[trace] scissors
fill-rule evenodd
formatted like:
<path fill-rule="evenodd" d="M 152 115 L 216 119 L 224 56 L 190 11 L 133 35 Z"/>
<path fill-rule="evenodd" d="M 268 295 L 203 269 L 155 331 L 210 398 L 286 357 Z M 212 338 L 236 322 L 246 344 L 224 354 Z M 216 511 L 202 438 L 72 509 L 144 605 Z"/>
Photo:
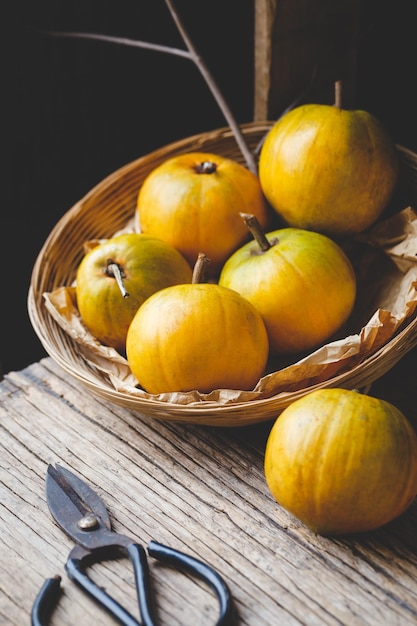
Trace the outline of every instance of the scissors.
<path fill-rule="evenodd" d="M 89 485 L 64 467 L 48 465 L 46 479 L 46 489 L 47 501 L 51 514 L 60 528 L 78 544 L 70 552 L 65 567 L 68 577 L 118 621 L 125 626 L 156 626 L 153 610 L 149 567 L 145 548 L 133 539 L 112 531 L 110 518 L 102 499 Z M 231 596 L 227 585 L 217 572 L 209 565 L 191 556 L 152 540 L 147 547 L 148 555 L 163 563 L 171 565 L 181 570 L 185 570 L 201 580 L 214 590 L 219 604 L 219 615 L 215 626 L 223 626 L 231 623 L 233 609 Z M 142 622 L 137 621 L 124 607 L 102 588 L 95 584 L 86 571 L 90 564 L 99 563 L 108 558 L 120 557 L 122 555 L 128 557 L 133 568 L 139 609 Z M 32 626 L 46 626 L 61 590 L 61 578 L 56 576 L 46 580 L 36 598 L 32 608 Z"/>

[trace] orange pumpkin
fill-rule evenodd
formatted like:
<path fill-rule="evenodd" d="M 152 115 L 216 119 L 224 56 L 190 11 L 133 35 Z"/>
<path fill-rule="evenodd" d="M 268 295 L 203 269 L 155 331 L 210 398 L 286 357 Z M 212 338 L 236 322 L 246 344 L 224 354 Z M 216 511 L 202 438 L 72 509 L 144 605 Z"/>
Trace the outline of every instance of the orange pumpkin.
<path fill-rule="evenodd" d="M 411 425 L 402 413 L 390 403 L 358 392 L 341 389 L 321 389 L 306 395 L 289 405 L 276 420 L 268 437 L 265 455 L 265 474 L 268 487 L 277 502 L 314 531 L 323 535 L 335 535 L 368 531 L 382 526 L 402 514 L 413 501 L 417 493 L 417 437 Z"/>
<path fill-rule="evenodd" d="M 140 230 L 144 233 L 161 238 L 179 250 L 193 267 L 200 251 L 211 259 L 210 272 L 216 273 L 229 255 L 242 243 L 248 239 L 248 232 L 239 215 L 240 211 L 253 213 L 264 227 L 268 218 L 267 207 L 258 178 L 244 166 L 233 160 L 212 153 L 192 152 L 170 158 L 153 170 L 145 180 L 139 191 L 137 201 L 137 214 Z"/>

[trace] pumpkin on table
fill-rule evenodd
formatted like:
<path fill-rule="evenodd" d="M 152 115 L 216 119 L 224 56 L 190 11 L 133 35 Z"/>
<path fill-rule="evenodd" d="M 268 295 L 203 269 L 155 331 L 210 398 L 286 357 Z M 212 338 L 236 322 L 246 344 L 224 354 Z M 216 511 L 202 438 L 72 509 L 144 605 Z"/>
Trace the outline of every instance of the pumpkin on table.
<path fill-rule="evenodd" d="M 275 421 L 267 441 L 264 464 L 266 480 L 272 495 L 281 505 L 315 532 L 324 535 L 336 535 L 368 531 L 381 527 L 400 515 L 411 505 L 417 493 L 417 437 L 413 428 L 401 411 L 388 402 L 356 391 L 334 388 L 313 391 L 290 404 Z"/>

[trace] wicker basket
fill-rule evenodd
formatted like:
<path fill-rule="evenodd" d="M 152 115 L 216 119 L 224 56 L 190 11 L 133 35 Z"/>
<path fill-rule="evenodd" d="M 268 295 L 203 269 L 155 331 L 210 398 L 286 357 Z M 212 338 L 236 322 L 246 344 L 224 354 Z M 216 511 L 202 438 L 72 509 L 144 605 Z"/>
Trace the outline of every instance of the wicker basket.
<path fill-rule="evenodd" d="M 265 399 L 217 405 L 206 403 L 187 405 L 151 400 L 116 391 L 107 377 L 83 360 L 73 339 L 62 330 L 46 309 L 42 294 L 72 283 L 78 265 L 83 254 L 83 243 L 88 240 L 109 237 L 122 228 L 133 217 L 138 190 L 145 177 L 161 162 L 176 154 L 197 150 L 213 152 L 243 162 L 243 158 L 230 129 L 226 128 L 191 137 L 164 147 L 123 167 L 109 176 L 94 188 L 62 217 L 50 234 L 42 248 L 34 265 L 28 297 L 29 316 L 34 329 L 47 353 L 66 371 L 97 395 L 133 411 L 164 420 L 220 426 L 243 426 L 276 418 L 283 409 L 296 399 L 315 389 L 326 387 L 365 388 L 389 370 L 411 349 L 417 344 L 417 322 L 415 314 L 393 338 L 371 356 L 348 371 L 315 385 L 294 392 L 282 393 Z M 417 154 L 399 146 L 401 161 L 401 192 L 408 204 L 413 204 L 417 196 Z M 271 122 L 244 124 L 242 130 L 249 147 L 254 151 L 271 126 Z"/>

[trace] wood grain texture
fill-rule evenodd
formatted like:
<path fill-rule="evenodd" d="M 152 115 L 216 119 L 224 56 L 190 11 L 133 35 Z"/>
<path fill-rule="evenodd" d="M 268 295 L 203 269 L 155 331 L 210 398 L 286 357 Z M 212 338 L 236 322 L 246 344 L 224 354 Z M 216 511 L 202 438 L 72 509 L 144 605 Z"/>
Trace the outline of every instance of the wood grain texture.
<path fill-rule="evenodd" d="M 217 428 L 162 422 L 97 398 L 48 358 L 25 369 L 8 374 L 0 384 L 1 464 L 0 522 L 2 545 L 0 564 L 0 623 L 15 626 L 28 623 L 32 603 L 45 578 L 61 574 L 64 593 L 53 616 L 53 625 L 100 623 L 104 625 L 115 623 L 79 591 L 67 578 L 63 565 L 73 544 L 52 521 L 45 499 L 45 474 L 48 463 L 60 463 L 76 472 L 100 493 L 109 509 L 116 530 L 147 544 L 152 538 L 201 558 L 216 568 L 230 585 L 236 608 L 235 624 L 258 626 L 307 624 L 313 626 L 344 624 L 354 626 L 417 624 L 417 573 L 416 504 L 400 518 L 379 531 L 360 536 L 332 539 L 315 536 L 276 504 L 268 492 L 263 473 L 263 453 L 271 422 L 245 428 Z M 200 582 L 150 561 L 160 624 L 214 624 L 218 612 L 215 597 Z M 124 559 L 93 567 L 93 577 L 137 616 L 133 587 L 133 573 Z"/>
<path fill-rule="evenodd" d="M 355 95 L 361 3 L 357 0 L 343 0 L 336 3 L 331 0 L 317 0 L 313 2 L 306 0 L 292 0 L 288 2 L 281 0 L 255 0 L 255 48 L 254 53 L 255 69 L 254 120 L 276 119 L 296 99 L 308 88 L 309 90 L 306 101 L 333 104 L 333 82 L 342 78 L 344 82 L 345 105 L 351 107 L 354 103 Z"/>

